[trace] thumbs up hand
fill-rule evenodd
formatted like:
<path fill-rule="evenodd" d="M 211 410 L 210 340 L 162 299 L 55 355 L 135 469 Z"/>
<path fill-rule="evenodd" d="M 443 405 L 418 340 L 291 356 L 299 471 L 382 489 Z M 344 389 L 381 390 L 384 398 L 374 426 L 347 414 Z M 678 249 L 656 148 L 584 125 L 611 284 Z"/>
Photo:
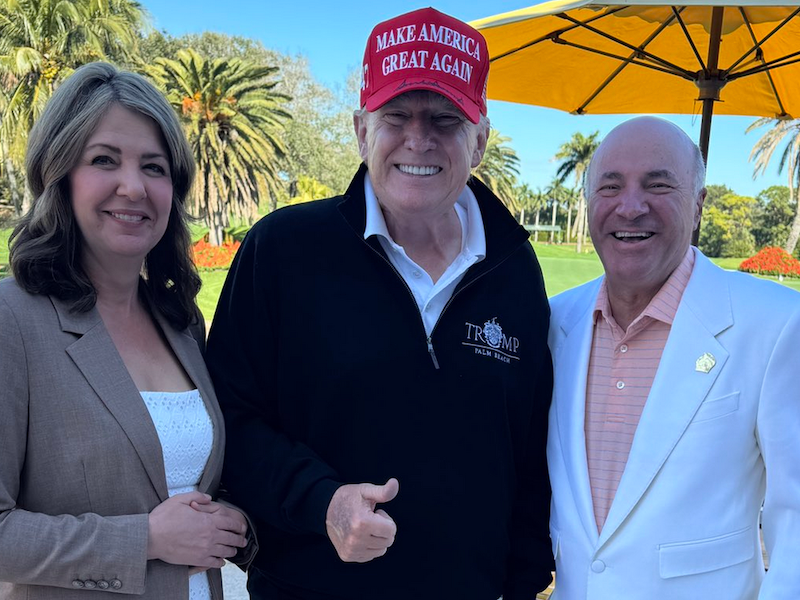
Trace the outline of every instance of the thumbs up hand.
<path fill-rule="evenodd" d="M 396 524 L 383 509 L 375 510 L 376 505 L 387 503 L 396 497 L 400 486 L 396 478 L 391 478 L 383 485 L 375 485 L 367 483 L 344 485 L 337 489 L 332 498 L 326 514 L 326 527 L 328 536 L 341 559 L 346 562 L 367 562 L 384 554 L 394 541 L 396 532 Z"/>

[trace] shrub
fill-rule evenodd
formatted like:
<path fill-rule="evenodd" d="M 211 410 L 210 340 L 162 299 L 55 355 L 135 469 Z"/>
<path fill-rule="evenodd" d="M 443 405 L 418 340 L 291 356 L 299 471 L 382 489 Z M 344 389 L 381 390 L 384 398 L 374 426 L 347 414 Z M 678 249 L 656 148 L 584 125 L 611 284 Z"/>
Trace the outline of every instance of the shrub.
<path fill-rule="evenodd" d="M 226 242 L 219 246 L 210 245 L 205 239 L 201 239 L 192 246 L 194 261 L 198 269 L 202 270 L 225 269 L 229 268 L 236 253 L 241 244 L 239 241 Z"/>
<path fill-rule="evenodd" d="M 739 270 L 745 272 L 766 275 L 796 277 L 800 277 L 800 262 L 780 248 L 776 247 L 765 247 L 755 255 L 743 261 L 739 266 Z"/>

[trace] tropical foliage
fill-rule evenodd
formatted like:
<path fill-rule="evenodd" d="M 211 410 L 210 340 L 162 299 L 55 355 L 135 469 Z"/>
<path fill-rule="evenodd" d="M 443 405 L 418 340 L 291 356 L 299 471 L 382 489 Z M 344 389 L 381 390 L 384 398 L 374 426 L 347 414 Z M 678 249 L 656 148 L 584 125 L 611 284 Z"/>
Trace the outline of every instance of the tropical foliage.
<path fill-rule="evenodd" d="M 747 132 L 766 126 L 771 126 L 755 145 L 751 153 L 751 160 L 755 161 L 754 175 L 765 172 L 776 150 L 783 147 L 778 164 L 778 171 L 783 172 L 786 168 L 788 175 L 788 186 L 791 200 L 797 207 L 798 195 L 798 187 L 800 183 L 800 119 L 786 120 L 771 118 L 762 118 L 755 121 L 747 128 Z M 796 210 L 784 248 L 788 254 L 792 254 L 796 248 L 800 231 L 800 210 Z"/>
<path fill-rule="evenodd" d="M 512 138 L 501 135 L 496 129 L 491 129 L 487 141 L 486 147 L 482 161 L 473 171 L 473 175 L 480 179 L 512 212 L 519 212 L 520 206 L 515 191 L 516 179 L 519 174 L 519 159 L 515 151 L 508 145 Z"/>
<path fill-rule="evenodd" d="M 354 69 L 343 87 L 330 88 L 320 83 L 312 76 L 307 57 L 286 55 L 264 47 L 259 40 L 210 32 L 175 37 L 159 32 L 152 32 L 142 43 L 143 60 L 149 64 L 159 57 L 176 58 L 178 50 L 190 47 L 206 58 L 236 58 L 253 63 L 274 65 L 280 69 L 280 78 L 274 90 L 291 98 L 283 106 L 293 117 L 286 125 L 281 134 L 286 150 L 286 158 L 282 163 L 281 170 L 286 183 L 286 190 L 280 200 L 289 200 L 293 195 L 291 190 L 304 175 L 339 193 L 345 190 L 361 161 L 357 148 L 353 125 L 353 107 L 357 106 L 360 82 L 358 69 Z"/>
<path fill-rule="evenodd" d="M 0 149 L 4 174 L 12 180 L 12 195 L 15 204 L 20 210 L 21 166 L 28 133 L 58 83 L 80 65 L 97 60 L 128 60 L 136 53 L 138 33 L 145 26 L 145 14 L 139 3 L 131 0 L 6 0 L 0 4 L 0 83 L 4 97 L 0 104 L 0 135 L 2 142 Z"/>
<path fill-rule="evenodd" d="M 542 190 L 533 188 L 526 183 L 519 183 L 514 186 L 515 203 L 519 208 L 520 217 L 519 222 L 524 225 L 529 218 L 530 214 L 534 214 L 534 226 L 538 226 L 540 221 L 540 214 L 545 202 L 545 196 Z M 529 217 L 526 221 L 526 212 Z"/>
<path fill-rule="evenodd" d="M 786 186 L 772 186 L 759 193 L 756 199 L 756 206 L 753 218 L 753 227 L 752 231 L 757 248 L 772 246 L 784 247 L 788 239 L 793 218 L 796 213 L 796 201 L 791 200 L 789 191 Z"/>
<path fill-rule="evenodd" d="M 546 202 L 550 209 L 551 213 L 551 225 L 554 226 L 558 224 L 562 226 L 562 230 L 566 231 L 568 236 L 570 230 L 572 219 L 572 210 L 577 202 L 578 192 L 573 188 L 567 188 L 563 183 L 559 177 L 554 177 L 545 189 Z M 551 232 L 549 241 L 553 244 L 555 237 L 555 232 Z M 564 214 L 559 213 L 560 208 L 564 208 Z"/>
<path fill-rule="evenodd" d="M 343 192 L 360 162 L 352 125 L 352 108 L 358 104 L 358 69 L 341 86 L 330 88 L 313 78 L 306 57 L 286 55 L 265 47 L 259 40 L 210 32 L 178 36 L 151 30 L 144 7 L 135 0 L 0 0 L 0 222 L 25 208 L 23 156 L 29 129 L 60 82 L 82 64 L 105 59 L 126 68 L 143 71 L 161 85 L 183 122 L 199 167 L 191 210 L 208 223 L 210 243 L 220 243 L 229 224 L 250 224 L 258 215 L 283 203 L 297 203 Z M 788 187 L 774 185 L 754 198 L 741 197 L 724 185 L 709 185 L 700 243 L 707 254 L 742 255 L 770 245 L 797 252 L 800 233 L 800 120 L 758 119 L 747 131 L 769 127 L 751 151 L 757 175 L 773 164 L 787 175 Z M 582 184 L 587 165 L 598 143 L 598 134 L 576 133 L 559 147 L 557 177 L 541 190 L 520 181 L 520 161 L 508 138 L 491 129 L 483 162 L 475 172 L 525 224 L 560 225 L 567 241 L 576 240 L 581 251 L 586 233 L 586 205 Z M 197 248 L 199 261 L 226 262 L 204 246 Z M 574 179 L 575 188 L 564 187 L 566 180 Z M 552 231 L 548 241 L 558 241 Z"/>
<path fill-rule="evenodd" d="M 166 91 L 168 99 L 180 114 L 198 167 L 198 174 L 193 195 L 196 213 L 203 214 L 208 227 L 210 243 L 217 245 L 223 241 L 223 232 L 232 216 L 241 222 L 252 223 L 258 215 L 259 202 L 270 201 L 274 208 L 281 183 L 279 173 L 280 161 L 285 155 L 285 148 L 279 133 L 290 116 L 284 108 L 287 97 L 275 91 L 276 81 L 272 78 L 277 71 L 276 67 L 255 64 L 239 59 L 206 59 L 191 49 L 178 51 L 176 59 L 159 58 L 146 70 Z"/>
<path fill-rule="evenodd" d="M 729 193 L 719 198 L 706 201 L 703 212 L 703 219 L 698 246 L 707 255 L 715 257 L 736 257 L 749 256 L 755 252 L 755 240 L 752 233 L 754 216 L 757 204 L 756 200 L 750 197 Z"/>
<path fill-rule="evenodd" d="M 319 83 L 312 77 L 307 58 L 300 56 L 294 57 L 275 54 L 274 64 L 280 66 L 282 76 L 279 90 L 291 97 L 287 107 L 294 117 L 287 125 L 284 137 L 287 150 L 285 170 L 289 186 L 298 183 L 301 177 L 307 176 L 337 193 L 344 193 L 362 160 L 358 152 L 353 123 L 353 110 L 358 104 L 360 82 L 358 69 L 352 72 L 343 87 L 331 89 Z"/>
<path fill-rule="evenodd" d="M 301 175 L 296 183 L 292 184 L 290 188 L 290 195 L 289 204 L 297 204 L 330 197 L 336 194 L 331 188 L 306 175 Z"/>
<path fill-rule="evenodd" d="M 585 196 L 583 183 L 584 175 L 593 154 L 599 144 L 599 130 L 585 137 L 581 132 L 574 133 L 571 139 L 562 145 L 554 157 L 562 162 L 557 171 L 557 175 L 562 183 L 571 175 L 574 175 L 576 187 L 579 191 L 575 236 L 577 240 L 576 252 L 582 252 L 584 242 L 587 229 Z M 568 228 L 568 236 L 572 237 Z"/>

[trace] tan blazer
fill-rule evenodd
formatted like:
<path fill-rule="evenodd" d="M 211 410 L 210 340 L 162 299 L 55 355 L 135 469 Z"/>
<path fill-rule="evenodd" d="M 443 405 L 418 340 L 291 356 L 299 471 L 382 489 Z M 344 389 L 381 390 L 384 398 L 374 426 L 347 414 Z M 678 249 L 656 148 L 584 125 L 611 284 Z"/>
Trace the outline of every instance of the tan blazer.
<path fill-rule="evenodd" d="M 0 281 L 0 600 L 87 600 L 87 588 L 157 600 L 188 599 L 188 568 L 146 559 L 148 513 L 168 496 L 161 446 L 152 420 L 96 309 L 83 314 L 71 313 L 64 304 L 53 298 L 25 293 L 12 278 Z M 221 414 L 197 341 L 186 332 L 177 332 L 161 318 L 157 319 L 174 353 L 202 395 L 214 427 L 214 446 L 198 489 L 215 495 L 223 463 L 224 429 Z M 213 599 L 222 598 L 220 570 L 209 572 Z"/>

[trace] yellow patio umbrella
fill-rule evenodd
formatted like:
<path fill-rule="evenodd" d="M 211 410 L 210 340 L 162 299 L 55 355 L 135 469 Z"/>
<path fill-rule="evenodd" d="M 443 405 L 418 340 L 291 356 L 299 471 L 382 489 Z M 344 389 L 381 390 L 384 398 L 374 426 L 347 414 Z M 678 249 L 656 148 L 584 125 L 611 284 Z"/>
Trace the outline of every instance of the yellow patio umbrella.
<path fill-rule="evenodd" d="M 491 61 L 488 98 L 555 108 L 578 114 L 627 114 L 636 113 L 695 114 L 702 111 L 700 146 L 706 160 L 712 114 L 764 116 L 783 118 L 800 117 L 800 7 L 797 0 L 735 0 L 735 6 L 718 0 L 688 1 L 673 5 L 651 0 L 608 2 L 589 0 L 557 0 L 471 22 L 486 37 Z"/>

